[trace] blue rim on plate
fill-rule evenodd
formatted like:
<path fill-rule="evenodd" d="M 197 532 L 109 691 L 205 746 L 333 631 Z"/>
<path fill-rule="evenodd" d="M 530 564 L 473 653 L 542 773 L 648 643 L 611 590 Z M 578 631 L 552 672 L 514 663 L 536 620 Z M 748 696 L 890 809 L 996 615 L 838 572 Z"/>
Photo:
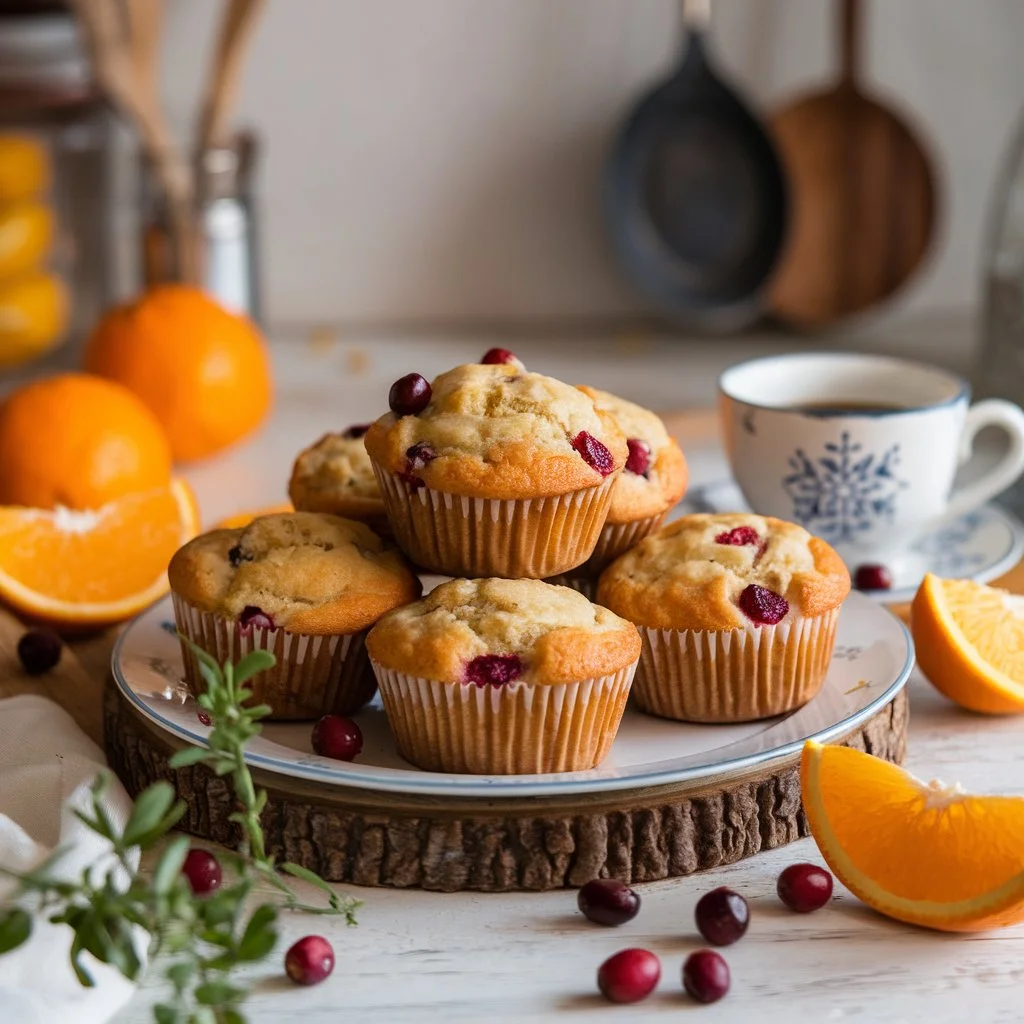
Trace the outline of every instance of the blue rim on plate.
<path fill-rule="evenodd" d="M 424 772 L 401 761 L 394 751 L 379 698 L 356 716 L 367 738 L 362 755 L 352 764 L 313 755 L 309 745 L 311 723 L 270 723 L 250 745 L 246 759 L 253 768 L 340 787 L 421 795 L 500 798 L 585 794 L 735 776 L 797 755 L 808 737 L 825 742 L 852 731 L 891 701 L 910 676 L 914 662 L 913 642 L 904 624 L 865 595 L 853 593 L 844 605 L 839 620 L 836 649 L 823 689 L 811 702 L 789 715 L 764 722 L 718 726 L 671 722 L 628 709 L 607 761 L 592 771 L 546 775 L 476 776 Z M 190 744 L 203 744 L 209 730 L 197 720 L 194 703 L 182 698 L 180 650 L 173 627 L 170 599 L 165 599 L 134 620 L 120 636 L 112 656 L 112 674 L 121 692 L 139 712 L 160 729 Z"/>

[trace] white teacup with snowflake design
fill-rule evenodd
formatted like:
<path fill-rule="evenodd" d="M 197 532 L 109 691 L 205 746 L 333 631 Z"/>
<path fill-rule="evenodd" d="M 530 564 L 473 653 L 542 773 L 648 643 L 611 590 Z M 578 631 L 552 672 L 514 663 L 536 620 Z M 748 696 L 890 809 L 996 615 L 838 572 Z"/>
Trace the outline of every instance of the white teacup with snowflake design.
<path fill-rule="evenodd" d="M 964 380 L 939 368 L 888 357 L 842 353 L 813 353 L 762 358 L 731 367 L 719 379 L 719 402 L 726 449 L 733 475 L 754 511 L 797 522 L 833 545 L 851 568 L 877 562 L 894 568 L 908 547 L 925 533 L 980 506 L 1014 482 L 1024 471 L 1024 411 L 1011 403 L 994 399 L 969 406 L 969 387 Z M 984 428 L 995 426 L 1005 434 L 1009 442 L 998 456 L 973 451 L 975 435 Z"/>

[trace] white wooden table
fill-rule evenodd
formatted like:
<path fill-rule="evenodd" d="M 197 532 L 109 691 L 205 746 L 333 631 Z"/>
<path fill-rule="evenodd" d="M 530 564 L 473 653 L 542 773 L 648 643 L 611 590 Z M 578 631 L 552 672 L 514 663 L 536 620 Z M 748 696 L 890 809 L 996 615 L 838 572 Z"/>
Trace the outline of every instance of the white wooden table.
<path fill-rule="evenodd" d="M 447 894 L 373 889 L 352 891 L 365 901 L 356 929 L 324 917 L 285 916 L 279 949 L 268 962 L 247 974 L 254 991 L 245 1009 L 254 1024 L 353 1022 L 388 1024 L 451 1021 L 656 1020 L 692 1011 L 711 1022 L 860 1021 L 866 1024 L 1019 1022 L 1024 1020 L 1024 927 L 975 936 L 950 936 L 922 931 L 878 917 L 838 886 L 832 904 L 809 916 L 792 915 L 775 898 L 775 877 L 790 862 L 822 859 L 810 840 L 703 874 L 639 887 L 644 904 L 637 919 L 615 930 L 592 925 L 577 913 L 574 891 L 534 894 Z M 433 372 L 478 356 L 478 344 L 419 342 L 415 344 L 304 346 L 277 353 L 280 390 L 275 422 L 251 445 L 191 472 L 207 522 L 242 507 L 280 500 L 292 458 L 299 447 L 329 429 L 368 419 L 380 410 L 390 381 L 407 371 Z M 1024 793 L 1021 720 L 982 718 L 954 708 L 916 676 L 911 684 L 911 722 L 908 767 L 921 776 L 955 780 L 980 791 Z M 713 377 L 732 355 L 725 350 L 695 359 L 661 345 L 642 347 L 626 342 L 515 345 L 529 366 L 554 375 L 611 389 L 657 408 L 713 402 Z M 684 996 L 679 971 L 686 954 L 702 945 L 693 925 L 693 906 L 701 894 L 721 884 L 742 892 L 752 904 L 752 924 L 743 941 L 723 951 L 732 971 L 732 990 L 721 1003 L 702 1008 Z M 662 959 L 662 982 L 652 997 L 632 1007 L 611 1007 L 596 993 L 595 972 L 604 958 L 629 945 L 649 948 Z M 283 976 L 282 953 L 294 939 L 311 932 L 326 935 L 334 947 L 337 967 L 329 980 L 313 989 L 296 988 Z M 154 977 L 116 1019 L 117 1024 L 150 1022 L 150 1005 L 165 993 Z M 718 452 L 707 446 L 689 450 L 695 481 L 721 474 Z"/>

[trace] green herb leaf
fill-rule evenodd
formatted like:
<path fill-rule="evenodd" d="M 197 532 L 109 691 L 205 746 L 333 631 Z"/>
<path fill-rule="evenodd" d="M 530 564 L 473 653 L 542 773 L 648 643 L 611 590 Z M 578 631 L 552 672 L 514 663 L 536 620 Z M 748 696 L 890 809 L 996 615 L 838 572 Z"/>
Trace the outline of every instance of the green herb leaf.
<path fill-rule="evenodd" d="M 197 1002 L 202 1005 L 215 1007 L 234 1002 L 245 994 L 243 990 L 225 981 L 216 980 L 206 982 L 196 987 L 194 994 Z"/>
<path fill-rule="evenodd" d="M 32 926 L 31 916 L 22 908 L 15 907 L 3 913 L 0 917 L 0 954 L 6 953 L 17 948 L 27 941 L 31 934 Z"/>
<path fill-rule="evenodd" d="M 241 1013 L 234 1009 L 228 1008 L 221 1011 L 221 1024 L 246 1024 L 246 1020 Z"/>
<path fill-rule="evenodd" d="M 323 880 L 321 877 L 310 870 L 294 862 L 284 862 L 278 865 L 280 870 L 313 885 L 332 896 L 336 896 L 335 891 L 330 884 Z"/>
<path fill-rule="evenodd" d="M 169 759 L 169 766 L 174 769 L 183 768 L 198 763 L 211 756 L 210 750 L 205 747 L 189 747 L 178 751 Z"/>
<path fill-rule="evenodd" d="M 181 1016 L 176 1008 L 167 1004 L 156 1004 L 153 1008 L 154 1018 L 157 1024 L 178 1024 L 181 1020 Z"/>
<path fill-rule="evenodd" d="M 248 922 L 238 947 L 239 959 L 245 961 L 259 961 L 270 953 L 277 940 L 277 932 L 274 926 L 277 919 L 277 911 L 272 905 L 264 904 L 257 908 Z"/>
<path fill-rule="evenodd" d="M 177 990 L 185 990 L 188 984 L 196 974 L 197 967 L 193 961 L 189 960 L 185 960 L 174 964 L 168 968 L 165 973 L 167 977 Z"/>
<path fill-rule="evenodd" d="M 276 658 L 272 652 L 258 649 L 251 652 L 234 665 L 233 676 L 236 688 L 260 672 L 270 669 L 276 664 Z"/>
<path fill-rule="evenodd" d="M 181 871 L 189 850 L 190 842 L 187 836 L 176 836 L 168 842 L 155 867 L 151 884 L 154 892 L 161 895 L 166 894 L 181 875 Z"/>
<path fill-rule="evenodd" d="M 173 788 L 167 781 L 159 781 L 149 786 L 139 794 L 135 801 L 134 807 L 123 834 L 123 844 L 128 847 L 139 845 L 139 839 L 156 829 L 175 801 L 175 793 Z"/>

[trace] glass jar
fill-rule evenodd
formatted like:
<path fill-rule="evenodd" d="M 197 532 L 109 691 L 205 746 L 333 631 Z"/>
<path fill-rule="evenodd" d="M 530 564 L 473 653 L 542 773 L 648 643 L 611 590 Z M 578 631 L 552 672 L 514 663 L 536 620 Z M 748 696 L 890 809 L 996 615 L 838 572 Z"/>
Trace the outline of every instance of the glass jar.
<path fill-rule="evenodd" d="M 6 377 L 24 370 L 34 373 L 41 358 L 55 365 L 74 365 L 80 342 L 115 296 L 113 199 L 114 127 L 112 115 L 95 86 L 73 17 L 53 4 L 0 3 L 0 372 Z"/>

